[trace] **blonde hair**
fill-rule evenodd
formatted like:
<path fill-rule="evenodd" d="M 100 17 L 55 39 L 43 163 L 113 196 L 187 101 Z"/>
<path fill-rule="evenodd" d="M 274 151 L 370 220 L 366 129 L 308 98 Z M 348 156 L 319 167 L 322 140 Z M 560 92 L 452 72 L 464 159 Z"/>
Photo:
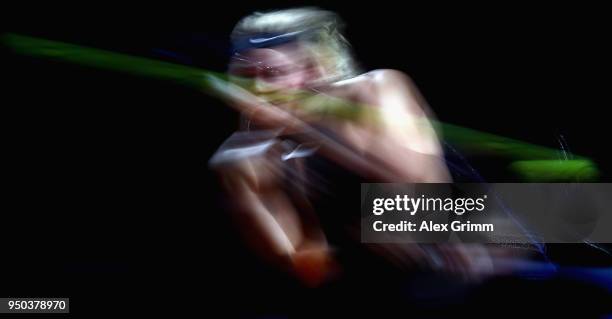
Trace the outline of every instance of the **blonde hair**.
<path fill-rule="evenodd" d="M 256 12 L 240 20 L 235 27 L 231 35 L 231 39 L 235 46 L 243 38 L 260 34 L 280 34 L 281 36 L 290 35 L 325 69 L 326 73 L 321 81 L 331 82 L 350 78 L 356 76 L 358 71 L 350 50 L 350 45 L 342 34 L 344 24 L 341 18 L 333 12 L 313 7 L 305 7 L 265 12 Z"/>

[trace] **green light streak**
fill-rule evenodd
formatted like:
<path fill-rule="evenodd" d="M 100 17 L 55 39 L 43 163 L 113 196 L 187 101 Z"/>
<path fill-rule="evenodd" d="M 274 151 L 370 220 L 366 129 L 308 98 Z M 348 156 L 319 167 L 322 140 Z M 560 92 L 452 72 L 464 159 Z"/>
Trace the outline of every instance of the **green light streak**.
<path fill-rule="evenodd" d="M 215 93 L 213 87 L 229 80 L 226 74 L 208 71 L 192 67 L 98 49 L 91 48 L 55 41 L 14 34 L 6 34 L 1 37 L 2 42 L 16 53 L 39 58 L 45 58 L 97 68 L 110 70 L 157 79 L 171 81 L 209 93 Z M 467 153 L 481 155 L 492 155 L 505 157 L 516 160 L 510 165 L 510 169 L 528 181 L 595 180 L 599 174 L 596 165 L 587 158 L 576 156 L 574 160 L 559 161 L 559 150 L 528 143 L 513 139 L 441 122 L 434 122 L 434 126 L 442 133 L 445 140 Z M 339 99 L 335 99 L 333 103 L 306 103 L 303 111 L 324 116 L 331 115 L 338 118 L 353 120 L 364 117 L 375 118 L 370 107 Z M 292 96 L 277 95 L 274 99 L 309 98 L 302 92 Z M 218 82 L 213 85 L 212 80 Z"/>
<path fill-rule="evenodd" d="M 13 34 L 5 34 L 2 38 L 2 42 L 9 47 L 16 53 L 41 58 L 45 58 L 92 67 L 122 72 L 140 76 L 172 81 L 185 85 L 201 89 L 206 85 L 205 75 L 213 75 L 220 78 L 226 78 L 224 74 L 206 71 L 197 68 L 129 55 L 98 49 L 91 48 L 60 42 Z"/>
<path fill-rule="evenodd" d="M 599 172 L 594 163 L 589 160 L 524 160 L 511 163 L 509 168 L 520 176 L 525 180 L 531 182 L 539 182 L 543 181 L 556 182 L 568 181 L 579 182 L 583 182 L 596 181 L 599 176 Z"/>

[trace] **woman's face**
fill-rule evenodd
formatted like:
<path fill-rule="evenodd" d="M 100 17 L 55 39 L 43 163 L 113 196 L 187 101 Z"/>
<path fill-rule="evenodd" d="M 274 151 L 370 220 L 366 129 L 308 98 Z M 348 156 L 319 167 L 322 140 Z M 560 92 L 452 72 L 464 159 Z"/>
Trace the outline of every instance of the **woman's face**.
<path fill-rule="evenodd" d="M 248 88 L 255 94 L 261 96 L 271 95 L 280 93 L 287 94 L 291 94 L 291 92 L 305 88 L 308 84 L 321 76 L 321 74 L 313 64 L 305 51 L 290 45 L 276 46 L 278 47 L 268 48 L 252 49 L 240 55 L 236 58 L 238 63 L 234 63 L 230 68 L 232 74 L 238 76 L 252 80 Z"/>

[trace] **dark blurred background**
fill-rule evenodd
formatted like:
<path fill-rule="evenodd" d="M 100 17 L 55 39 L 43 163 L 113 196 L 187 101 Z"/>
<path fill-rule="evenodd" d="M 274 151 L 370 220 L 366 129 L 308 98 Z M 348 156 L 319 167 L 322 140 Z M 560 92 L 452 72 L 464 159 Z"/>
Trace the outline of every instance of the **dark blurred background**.
<path fill-rule="evenodd" d="M 274 308 L 248 299 L 235 297 L 240 290 L 252 296 L 262 292 L 257 273 L 269 271 L 246 252 L 219 202 L 219 190 L 214 176 L 207 168 L 207 161 L 220 143 L 236 129 L 238 116 L 217 100 L 177 84 L 59 62 L 15 55 L 3 47 L 2 125 L 4 133 L 5 185 L 1 232 L 5 250 L 1 268 L 3 275 L 0 296 L 72 297 L 72 313 L 88 313 L 92 311 L 138 310 L 139 306 L 170 296 L 199 303 L 210 293 L 235 304 L 235 308 Z M 573 153 L 594 159 L 602 174 L 601 181 L 610 182 L 608 96 L 609 52 L 606 41 L 609 35 L 601 9 L 554 6 L 445 7 L 423 8 L 410 5 L 390 7 L 361 4 L 295 3 L 242 4 L 229 3 L 204 10 L 188 31 L 170 31 L 163 22 L 153 28 L 140 25 L 118 29 L 72 27 L 56 32 L 43 27 L 10 32 L 68 42 L 223 72 L 229 56 L 228 34 L 239 18 L 254 11 L 306 4 L 315 5 L 338 12 L 347 21 L 346 35 L 364 69 L 392 68 L 402 70 L 411 76 L 441 121 L 559 149 L 558 136 L 563 135 Z M 549 251 L 556 259 L 569 265 L 606 263 L 603 256 L 579 245 L 551 245 Z M 473 164 L 489 182 L 516 181 L 505 169 L 509 162 L 497 158 L 472 158 Z M 575 294 L 598 295 L 583 287 L 573 288 Z M 531 290 L 535 298 L 559 289 Z"/>

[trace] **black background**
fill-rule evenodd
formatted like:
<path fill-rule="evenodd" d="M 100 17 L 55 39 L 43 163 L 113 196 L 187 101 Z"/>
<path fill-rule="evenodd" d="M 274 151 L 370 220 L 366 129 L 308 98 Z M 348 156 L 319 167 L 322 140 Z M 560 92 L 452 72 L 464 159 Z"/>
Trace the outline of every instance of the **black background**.
<path fill-rule="evenodd" d="M 5 186 L 2 211 L 3 277 L 0 296 L 71 296 L 73 313 L 108 312 L 137 309 L 140 305 L 169 296 L 197 301 L 209 292 L 235 302 L 235 307 L 251 306 L 248 301 L 231 298 L 242 283 L 254 281 L 257 266 L 244 251 L 219 202 L 216 180 L 206 166 L 209 156 L 237 126 L 237 115 L 217 101 L 198 92 L 171 83 L 51 61 L 18 56 L 3 48 L 2 128 Z M 355 4 L 318 4 L 337 12 L 347 21 L 347 37 L 364 69 L 392 68 L 402 70 L 411 76 L 441 121 L 447 122 L 555 148 L 559 148 L 558 137 L 563 135 L 574 153 L 592 158 L 602 171 L 602 181 L 609 181 L 608 122 L 608 38 L 601 8 L 549 6 L 450 7 L 440 4 L 425 8 L 408 3 L 404 8 Z M 60 31 L 49 31 L 47 26 L 14 32 L 196 66 L 223 72 L 228 58 L 228 34 L 239 18 L 255 10 L 288 6 L 284 3 L 250 4 L 226 3 L 223 8 L 203 8 L 189 16 L 188 31 L 171 31 L 178 24 L 163 19 L 147 25 L 134 22 L 132 27 L 111 28 L 111 17 L 96 28 L 75 24 Z M 506 161 L 473 159 L 476 166 L 490 182 L 513 180 L 502 170 Z M 557 257 L 569 263 L 595 259 L 582 259 L 575 248 L 563 246 Z"/>

